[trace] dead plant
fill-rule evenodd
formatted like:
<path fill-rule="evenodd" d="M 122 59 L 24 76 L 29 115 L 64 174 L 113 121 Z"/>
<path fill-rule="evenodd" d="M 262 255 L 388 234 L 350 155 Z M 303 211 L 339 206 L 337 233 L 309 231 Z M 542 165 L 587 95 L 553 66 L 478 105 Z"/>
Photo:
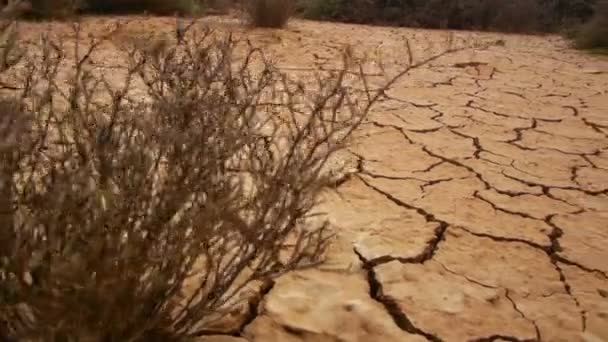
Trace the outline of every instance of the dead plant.
<path fill-rule="evenodd" d="M 387 88 L 407 72 L 456 49 L 449 49 L 439 55 L 414 64 L 409 53 L 410 66 L 378 88 L 372 90 L 361 67 L 346 52 L 341 70 L 320 73 L 311 81 L 295 80 L 275 69 L 260 50 L 231 36 L 219 38 L 208 29 L 199 34 L 189 33 L 181 44 L 168 42 L 157 49 L 129 51 L 122 82 L 115 82 L 93 68 L 90 59 L 105 40 L 83 40 L 79 26 L 74 26 L 76 41 L 70 50 L 45 35 L 38 46 L 16 55 L 14 38 L 1 47 L 4 61 L 10 61 L 3 70 L 0 115 L 0 317 L 0 338 L 25 340 L 100 341 L 170 341 L 210 333 L 235 305 L 234 299 L 249 284 L 266 281 L 286 271 L 318 264 L 328 241 L 326 225 L 310 216 L 319 194 L 332 181 L 326 165 L 357 128 Z"/>

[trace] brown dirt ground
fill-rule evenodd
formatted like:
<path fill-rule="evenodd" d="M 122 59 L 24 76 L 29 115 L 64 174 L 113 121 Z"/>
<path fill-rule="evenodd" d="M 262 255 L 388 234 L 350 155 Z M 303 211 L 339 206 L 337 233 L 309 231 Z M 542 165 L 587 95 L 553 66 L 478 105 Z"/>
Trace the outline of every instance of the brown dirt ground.
<path fill-rule="evenodd" d="M 205 341 L 468 341 L 608 341 L 608 61 L 569 49 L 566 42 L 556 36 L 527 36 L 463 32 L 454 34 L 459 41 L 490 41 L 501 39 L 506 44 L 485 49 L 473 49 L 451 55 L 413 72 L 393 86 L 359 133 L 357 143 L 350 148 L 353 177 L 327 196 L 323 207 L 338 236 L 329 251 L 327 263 L 317 269 L 288 274 L 278 279 L 262 302 L 257 318 L 244 328 L 242 337 L 204 338 Z M 294 20 L 286 30 L 246 30 L 233 18 L 213 18 L 205 21 L 220 31 L 236 30 L 264 48 L 283 69 L 295 73 L 308 73 L 320 63 L 335 60 L 343 44 L 352 44 L 356 50 L 373 54 L 380 51 L 389 71 L 398 71 L 406 61 L 404 38 L 410 38 L 416 57 L 442 48 L 447 32 L 345 25 Z M 129 17 L 128 40 L 143 32 L 165 35 L 173 34 L 174 18 Z M 120 39 L 98 59 L 99 69 L 112 74 L 121 58 Z M 85 31 L 100 35 L 111 18 L 85 18 Z M 22 24 L 23 35 L 34 39 L 48 24 Z M 68 35 L 67 24 L 51 24 L 53 34 Z M 470 67 L 456 64 L 478 61 Z"/>

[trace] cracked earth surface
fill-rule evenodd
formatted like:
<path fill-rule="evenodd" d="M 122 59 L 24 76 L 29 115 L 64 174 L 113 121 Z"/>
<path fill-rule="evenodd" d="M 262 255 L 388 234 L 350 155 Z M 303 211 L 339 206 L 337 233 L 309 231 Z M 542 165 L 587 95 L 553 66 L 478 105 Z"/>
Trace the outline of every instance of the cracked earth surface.
<path fill-rule="evenodd" d="M 539 37 L 456 32 L 461 39 L 501 40 L 505 43 L 485 49 L 472 49 L 447 56 L 411 73 L 391 87 L 359 132 L 343 161 L 351 174 L 335 191 L 327 192 L 320 210 L 326 212 L 336 235 L 323 266 L 281 276 L 262 298 L 255 314 L 237 336 L 205 337 L 204 341 L 487 341 L 608 341 L 608 62 L 567 48 L 567 43 L 556 37 Z M 381 51 L 390 71 L 397 71 L 407 62 L 402 38 L 411 39 L 415 56 L 427 48 L 441 48 L 446 32 L 357 26 L 295 21 L 284 31 L 251 30 L 244 33 L 267 50 L 284 70 L 307 73 L 317 64 L 337 58 L 341 44 L 353 44 L 358 51 Z M 141 19 L 134 29 L 171 32 L 172 19 Z M 229 20 L 213 22 L 220 30 L 240 27 Z M 110 54 L 104 63 L 113 63 Z"/>
<path fill-rule="evenodd" d="M 397 82 L 387 93 L 386 98 L 378 105 L 350 149 L 352 174 L 335 192 L 327 193 L 323 207 L 337 234 L 325 266 L 281 277 L 265 298 L 258 317 L 244 329 L 243 338 L 258 341 L 608 341 L 608 63 L 566 48 L 565 43 L 556 37 L 506 36 L 468 33 L 475 39 L 503 39 L 506 45 L 463 52 L 443 58 Z M 303 59 L 314 51 L 342 42 L 371 50 L 378 43 L 399 69 L 400 37 L 405 36 L 422 45 L 427 41 L 441 42 L 442 32 L 297 22 L 281 39 L 289 48 L 278 52 L 285 62 L 298 63 L 291 53 Z M 300 34 L 297 44 L 288 40 L 294 29 Z"/>

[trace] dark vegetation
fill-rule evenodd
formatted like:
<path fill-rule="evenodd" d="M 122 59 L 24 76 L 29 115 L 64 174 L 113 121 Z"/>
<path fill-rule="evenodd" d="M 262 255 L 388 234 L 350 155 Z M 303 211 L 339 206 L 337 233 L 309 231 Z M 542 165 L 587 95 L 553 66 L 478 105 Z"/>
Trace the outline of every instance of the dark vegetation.
<path fill-rule="evenodd" d="M 152 14 L 169 15 L 176 13 L 180 15 L 194 15 L 200 13 L 206 4 L 204 0 L 173 0 L 169 1 L 165 0 L 82 0 L 78 10 L 89 12 L 98 13 L 139 13 L 148 12 Z"/>
<path fill-rule="evenodd" d="M 280 28 L 285 26 L 294 12 L 294 0 L 249 0 L 245 1 L 225 0 L 21 0 L 14 4 L 6 6 L 5 11 L 12 12 L 23 18 L 34 19 L 65 19 L 80 14 L 138 14 L 145 13 L 159 15 L 169 15 L 192 16 L 201 14 L 226 11 L 230 7 L 242 10 L 246 13 L 251 24 L 258 27 Z"/>
<path fill-rule="evenodd" d="M 596 11 L 592 19 L 581 27 L 576 34 L 575 38 L 576 46 L 583 49 L 590 49 L 599 53 L 608 54 L 608 0 L 602 0 L 598 2 Z"/>
<path fill-rule="evenodd" d="M 299 11 L 308 18 L 343 21 L 347 22 L 429 28 L 491 30 L 511 32 L 544 32 L 561 30 L 565 25 L 571 25 L 587 21 L 593 14 L 593 7 L 596 0 L 512 0 L 508 1 L 498 0 L 299 0 Z"/>
<path fill-rule="evenodd" d="M 165 0 L 20 0 L 19 11 L 22 17 L 33 19 L 60 18 L 67 18 L 77 14 L 89 13 L 98 14 L 123 14 L 146 13 L 160 15 L 196 15 L 204 12 L 204 10 L 213 7 L 219 7 L 220 0 L 173 0 L 169 1 Z"/>
<path fill-rule="evenodd" d="M 577 47 L 605 51 L 608 47 L 608 1 L 604 0 L 424 0 L 299 0 L 297 8 L 299 14 L 310 19 L 331 20 L 354 23 L 388 25 L 440 29 L 475 30 L 523 33 L 563 33 L 574 39 Z"/>
<path fill-rule="evenodd" d="M 251 0 L 246 3 L 247 8 L 246 9 L 251 21 L 254 26 L 259 27 L 277 28 L 285 26 L 292 15 L 294 11 L 294 5 L 293 0 Z"/>

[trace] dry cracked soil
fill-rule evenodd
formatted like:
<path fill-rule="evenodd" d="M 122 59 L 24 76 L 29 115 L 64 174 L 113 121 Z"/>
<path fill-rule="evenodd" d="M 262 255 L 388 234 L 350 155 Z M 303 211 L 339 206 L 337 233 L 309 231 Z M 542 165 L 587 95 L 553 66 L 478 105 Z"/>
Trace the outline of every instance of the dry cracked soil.
<path fill-rule="evenodd" d="M 321 206 L 336 235 L 328 252 L 327 261 L 317 268 L 286 274 L 265 291 L 255 314 L 237 336 L 204 337 L 203 341 L 299 342 L 310 341 L 402 341 L 608 341 L 608 60 L 574 51 L 560 37 L 454 32 L 459 41 L 501 41 L 489 48 L 473 48 L 443 57 L 401 79 L 391 87 L 360 130 L 345 159 L 350 175 L 336 190 L 327 193 Z M 338 57 L 342 44 L 352 44 L 358 51 L 381 52 L 389 71 L 398 71 L 408 61 L 403 39 L 410 39 L 415 58 L 443 47 L 447 32 L 345 25 L 294 20 L 286 30 L 246 30 L 231 18 L 215 18 L 208 22 L 220 30 L 239 30 L 268 52 L 282 69 L 294 73 L 309 73 L 315 66 Z M 132 32 L 172 32 L 173 18 L 132 18 Z M 99 67 L 111 68 L 120 54 L 109 50 Z M 85 21 L 89 28 L 102 27 L 108 18 L 90 18 Z M 31 24 L 33 33 L 45 25 Z"/>

